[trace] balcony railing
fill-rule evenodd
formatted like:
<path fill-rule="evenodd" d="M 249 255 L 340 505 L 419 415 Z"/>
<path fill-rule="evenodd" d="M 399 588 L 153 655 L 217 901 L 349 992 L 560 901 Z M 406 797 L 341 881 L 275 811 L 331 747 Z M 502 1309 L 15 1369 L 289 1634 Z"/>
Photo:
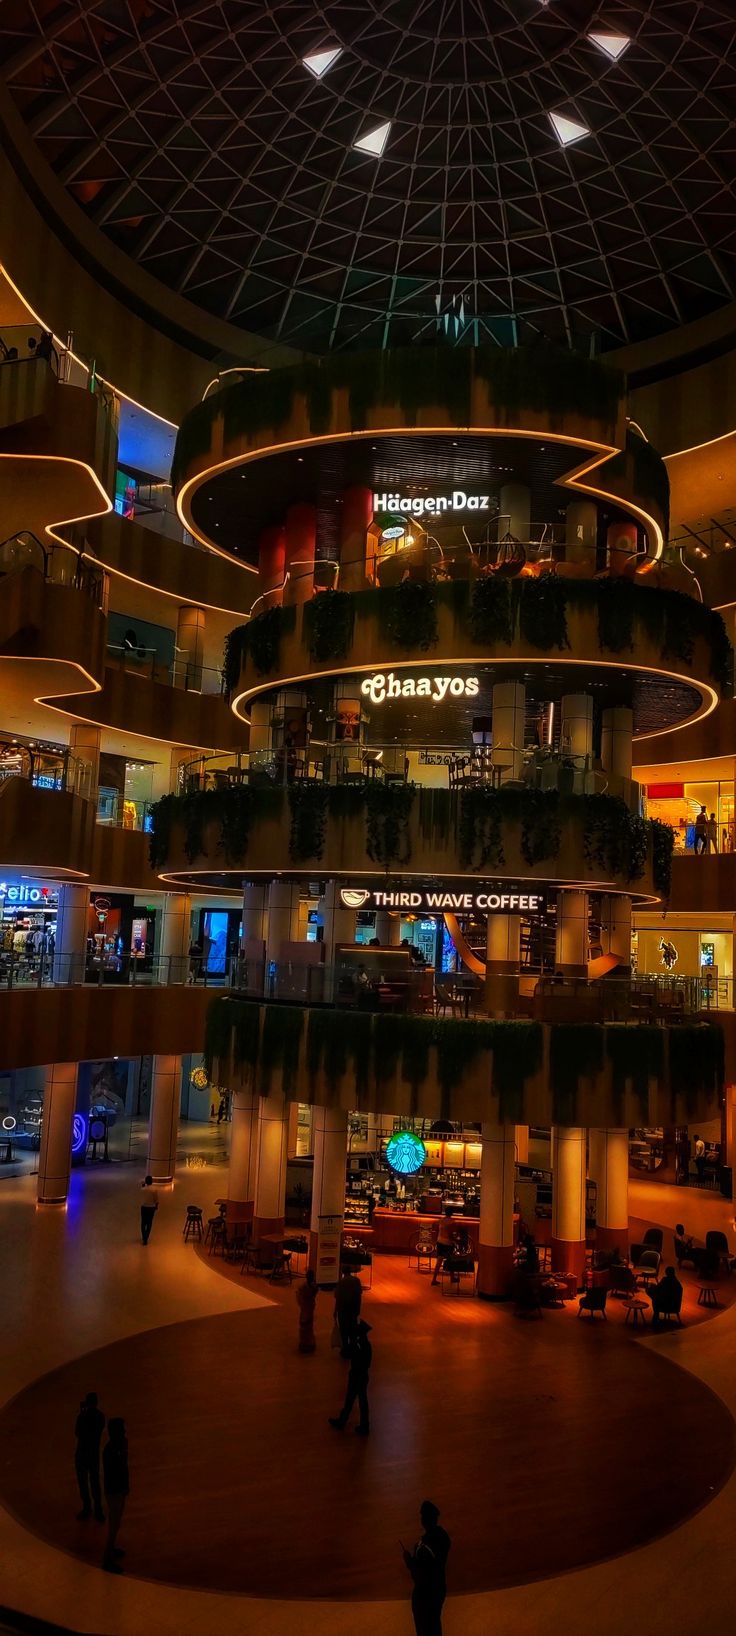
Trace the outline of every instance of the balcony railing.
<path fill-rule="evenodd" d="M 33 747 L 10 740 L 0 740 L 0 791 L 9 780 L 15 778 L 25 779 L 37 788 L 53 791 L 74 793 L 88 799 L 94 796 L 94 770 L 91 764 L 79 758 L 62 746 L 57 749 Z"/>
<path fill-rule="evenodd" d="M 35 569 L 50 583 L 69 587 L 89 597 L 97 607 L 106 612 L 107 583 L 105 573 L 81 558 L 74 549 L 57 544 L 51 546 L 43 542 L 31 531 L 21 531 L 0 543 L 0 578 L 31 568 Z"/>
<path fill-rule="evenodd" d="M 208 972 L 201 956 L 141 956 L 130 954 L 59 954 L 47 946 L 34 953 L 0 952 L 0 988 L 11 989 L 56 986 L 66 987 L 88 985 L 122 984 L 148 986 L 167 986 L 194 984 L 219 987 L 226 986 L 230 971 Z"/>
<path fill-rule="evenodd" d="M 108 642 L 107 648 L 107 660 L 126 672 L 185 691 L 214 696 L 221 695 L 224 691 L 222 672 L 220 668 L 195 663 L 181 656 L 168 663 L 162 662 L 155 648 Z"/>

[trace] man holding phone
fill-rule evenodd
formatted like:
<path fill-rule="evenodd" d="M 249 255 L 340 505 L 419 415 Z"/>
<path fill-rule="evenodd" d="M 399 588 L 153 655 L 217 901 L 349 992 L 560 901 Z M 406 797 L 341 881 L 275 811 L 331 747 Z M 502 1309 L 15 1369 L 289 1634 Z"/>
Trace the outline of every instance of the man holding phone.
<path fill-rule="evenodd" d="M 420 1507 L 420 1518 L 424 1532 L 411 1553 L 402 1546 L 405 1565 L 412 1575 L 413 1587 L 411 1602 L 416 1636 L 442 1636 L 441 1616 L 446 1594 L 446 1565 L 451 1543 L 450 1535 L 439 1525 L 440 1511 L 432 1501 L 425 1500 Z"/>

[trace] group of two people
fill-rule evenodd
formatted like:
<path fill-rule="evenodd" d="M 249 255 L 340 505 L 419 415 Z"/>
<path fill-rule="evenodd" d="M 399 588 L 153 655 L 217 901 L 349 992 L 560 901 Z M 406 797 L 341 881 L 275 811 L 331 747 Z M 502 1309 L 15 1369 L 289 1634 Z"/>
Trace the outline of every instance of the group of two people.
<path fill-rule="evenodd" d="M 125 1554 L 116 1543 L 129 1490 L 128 1447 L 124 1419 L 112 1416 L 107 1422 L 108 1440 L 102 1452 L 102 1486 L 100 1478 L 100 1451 L 106 1416 L 99 1408 L 97 1393 L 89 1392 L 80 1404 L 75 1427 L 76 1444 L 75 1468 L 82 1505 L 77 1517 L 80 1522 L 88 1520 L 93 1516 L 100 1524 L 105 1522 L 102 1500 L 103 1488 L 107 1513 L 108 1529 L 102 1566 L 109 1572 L 118 1573 L 122 1571 L 120 1560 Z"/>

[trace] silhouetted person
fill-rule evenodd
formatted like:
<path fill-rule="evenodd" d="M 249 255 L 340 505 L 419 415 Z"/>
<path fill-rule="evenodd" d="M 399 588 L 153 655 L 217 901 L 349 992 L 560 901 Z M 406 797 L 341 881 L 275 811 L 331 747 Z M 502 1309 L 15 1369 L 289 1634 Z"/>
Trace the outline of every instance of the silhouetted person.
<path fill-rule="evenodd" d="M 343 1431 L 357 1398 L 361 1417 L 355 1432 L 366 1437 L 370 1431 L 368 1398 L 367 1393 L 372 1357 L 372 1347 L 368 1338 L 371 1327 L 364 1320 L 360 1319 L 349 1343 L 350 1366 L 344 1404 L 339 1416 L 329 1418 L 329 1423 L 333 1428 Z"/>
<path fill-rule="evenodd" d="M 694 832 L 694 852 L 698 855 L 702 855 L 707 851 L 708 837 L 708 824 L 707 811 L 705 806 L 701 806 L 700 810 L 695 819 Z"/>
<path fill-rule="evenodd" d="M 675 1254 L 679 1267 L 687 1260 L 694 1261 L 694 1242 L 692 1236 L 687 1235 L 683 1224 L 676 1224 L 673 1242 Z"/>
<path fill-rule="evenodd" d="M 536 1244 L 531 1233 L 527 1233 L 522 1240 L 525 1253 L 524 1268 L 530 1276 L 539 1272 L 539 1257 Z"/>
<path fill-rule="evenodd" d="M 148 1174 L 142 1184 L 141 1217 L 141 1238 L 144 1245 L 148 1244 L 155 1214 L 159 1205 L 158 1193 L 154 1185 L 152 1176 Z"/>
<path fill-rule="evenodd" d="M 420 1507 L 420 1517 L 424 1531 L 412 1552 L 404 1550 L 404 1561 L 412 1576 L 413 1586 L 411 1602 L 416 1636 L 442 1636 L 441 1616 L 446 1594 L 446 1565 L 451 1543 L 450 1535 L 439 1525 L 440 1511 L 433 1502 L 425 1500 Z"/>
<path fill-rule="evenodd" d="M 82 1504 L 77 1520 L 87 1520 L 92 1514 L 93 1506 L 95 1518 L 98 1522 L 104 1522 L 100 1483 L 100 1445 L 105 1423 L 105 1416 L 98 1407 L 97 1394 L 91 1391 L 81 1403 L 75 1426 L 76 1445 L 75 1468 Z"/>
<path fill-rule="evenodd" d="M 699 1182 L 703 1182 L 704 1174 L 706 1153 L 705 1144 L 702 1138 L 696 1132 L 694 1144 L 694 1161 Z"/>
<path fill-rule="evenodd" d="M 120 1559 L 126 1553 L 115 1545 L 121 1523 L 129 1490 L 128 1447 L 124 1419 L 112 1417 L 108 1422 L 108 1440 L 102 1455 L 104 1490 L 108 1516 L 108 1531 L 103 1566 L 108 1572 L 121 1573 Z"/>
<path fill-rule="evenodd" d="M 341 1340 L 341 1354 L 345 1359 L 350 1356 L 349 1346 L 359 1320 L 362 1298 L 362 1285 L 358 1277 L 345 1268 L 335 1290 L 335 1299 L 334 1316 L 339 1328 Z"/>
<path fill-rule="evenodd" d="M 304 1353 L 311 1353 L 315 1351 L 316 1345 L 314 1329 L 314 1322 L 316 1302 L 318 1293 L 315 1274 L 312 1269 L 307 1269 L 305 1280 L 296 1290 L 296 1300 L 299 1311 L 299 1352 Z"/>
<path fill-rule="evenodd" d="M 683 1294 L 683 1287 L 676 1275 L 674 1267 L 668 1266 L 664 1276 L 649 1293 L 652 1306 L 652 1327 L 657 1328 L 662 1315 L 672 1314 L 680 1311 Z"/>

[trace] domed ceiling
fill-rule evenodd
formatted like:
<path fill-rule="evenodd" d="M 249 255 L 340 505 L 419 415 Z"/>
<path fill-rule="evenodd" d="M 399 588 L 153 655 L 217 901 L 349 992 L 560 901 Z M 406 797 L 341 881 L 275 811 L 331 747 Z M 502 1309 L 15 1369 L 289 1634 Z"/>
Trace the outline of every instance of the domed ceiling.
<path fill-rule="evenodd" d="M 450 339 L 518 344 L 542 335 L 561 344 L 605 349 L 661 333 L 733 300 L 736 277 L 733 182 L 736 175 L 736 3 L 710 0 L 354 0 L 318 5 L 291 0 L 0 0 L 0 49 L 6 86 L 43 158 L 92 223 L 143 269 L 211 314 L 306 351 L 379 346 L 447 333 Z"/>

